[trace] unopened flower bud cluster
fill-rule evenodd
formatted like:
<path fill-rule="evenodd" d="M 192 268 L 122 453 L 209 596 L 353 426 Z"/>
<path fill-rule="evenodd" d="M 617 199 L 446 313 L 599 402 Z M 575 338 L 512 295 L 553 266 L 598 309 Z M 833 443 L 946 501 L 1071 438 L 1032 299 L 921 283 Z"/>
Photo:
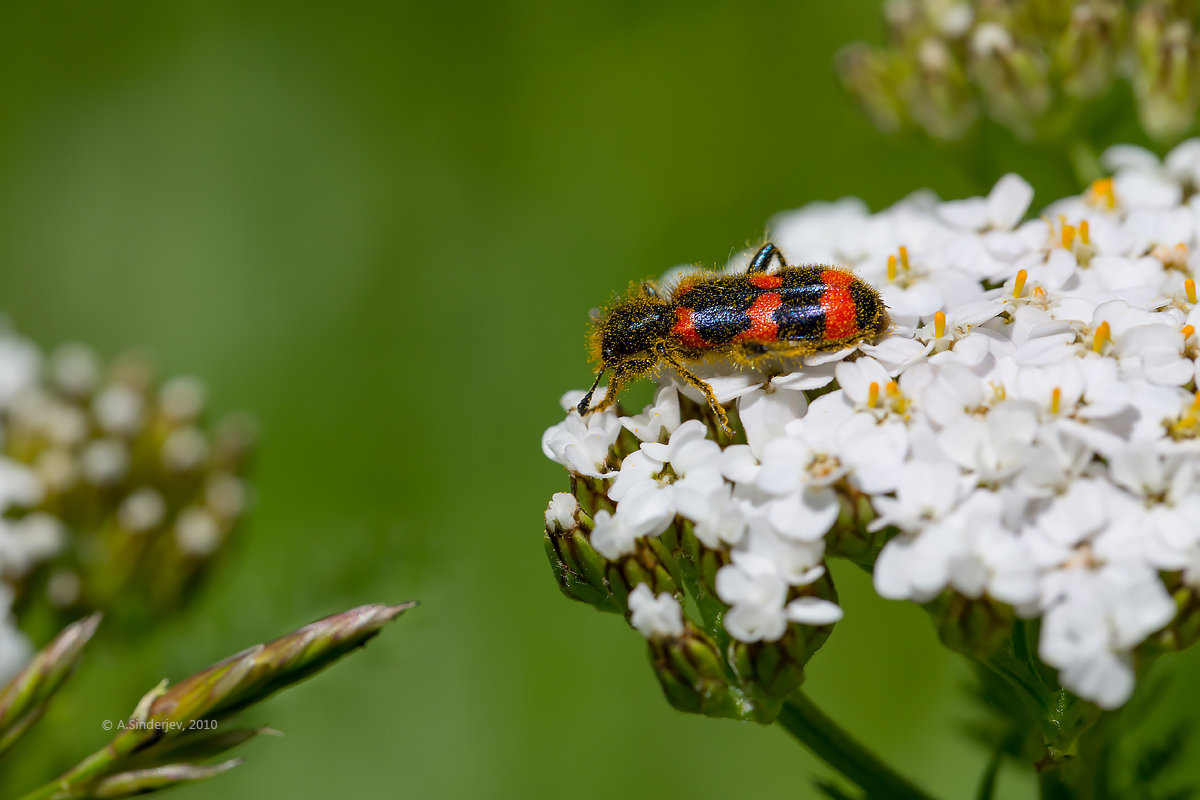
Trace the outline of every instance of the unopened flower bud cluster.
<path fill-rule="evenodd" d="M 887 131 L 914 125 L 938 140 L 959 139 L 985 115 L 1026 139 L 1063 140 L 1078 132 L 1085 102 L 1106 96 L 1118 81 L 1129 81 L 1142 127 L 1154 139 L 1174 141 L 1191 129 L 1200 100 L 1200 31 L 1188 5 L 1162 0 L 1076 0 L 1022 0 L 1000 3 L 983 0 L 890 0 L 885 4 L 888 39 L 886 46 L 851 45 L 839 54 L 838 69 L 843 82 L 879 127 Z"/>
<path fill-rule="evenodd" d="M 664 369 L 652 404 L 636 415 L 617 410 L 578 416 L 578 391 L 562 398 L 567 418 L 544 433 L 543 450 L 572 475 L 573 493 L 556 494 L 545 515 L 561 584 L 569 594 L 626 613 L 633 626 L 652 641 L 674 640 L 693 630 L 752 649 L 829 626 L 843 616 L 824 565 L 828 556 L 843 556 L 871 569 L 878 595 L 939 608 L 988 609 L 989 631 L 967 612 L 938 619 L 945 639 L 979 651 L 1002 642 L 1014 617 L 1040 620 L 1039 655 L 1066 688 L 1106 709 L 1124 704 L 1150 654 L 1192 644 L 1200 576 L 1200 317 L 1195 280 L 1200 257 L 1200 141 L 1188 141 L 1160 161 L 1135 147 L 1113 148 L 1104 157 L 1112 176 L 1027 218 L 1035 189 L 1015 174 L 1003 177 L 988 196 L 947 202 L 922 192 L 874 215 L 857 199 L 814 205 L 775 217 L 769 235 L 793 264 L 841 264 L 879 288 L 895 323 L 890 335 L 873 344 L 752 372 L 716 360 L 701 371 L 742 433 L 731 443 L 717 430 L 698 393 Z M 635 562 L 643 585 L 615 586 L 632 573 L 606 567 Z M 617 602 L 587 592 L 609 588 Z M 745 269 L 745 252 L 728 269 Z"/>
<path fill-rule="evenodd" d="M 0 570 L 0 611 L 21 611 L 34 604 L 48 603 L 65 622 L 97 607 L 121 615 L 118 606 L 143 622 L 181 602 L 208 565 L 222 550 L 247 508 L 249 487 L 243 479 L 253 433 L 247 422 L 233 417 L 212 431 L 205 421 L 204 387 L 191 377 L 158 382 L 141 360 L 127 357 L 106 368 L 87 347 L 67 345 L 46 357 L 28 340 L 8 331 L 0 333 Z"/>

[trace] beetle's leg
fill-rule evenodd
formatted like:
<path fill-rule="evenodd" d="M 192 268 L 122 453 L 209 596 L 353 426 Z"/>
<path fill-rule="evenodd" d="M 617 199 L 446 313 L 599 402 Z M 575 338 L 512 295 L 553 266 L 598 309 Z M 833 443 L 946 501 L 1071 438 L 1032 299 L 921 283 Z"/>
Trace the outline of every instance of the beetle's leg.
<path fill-rule="evenodd" d="M 773 257 L 778 259 L 781 268 L 785 268 L 788 266 L 781 251 L 773 243 L 769 242 L 761 247 L 751 261 L 746 273 L 754 273 L 765 272 L 768 268 Z"/>
<path fill-rule="evenodd" d="M 822 351 L 814 343 L 801 341 L 794 341 L 790 342 L 777 342 L 765 348 L 763 354 L 755 353 L 751 357 L 761 357 L 769 354 L 771 357 L 785 359 L 801 358 Z"/>
<path fill-rule="evenodd" d="M 629 383 L 650 371 L 657 364 L 656 359 L 629 359 L 618 364 L 614 370 L 604 398 L 593 407 L 593 411 L 602 411 L 613 405 L 617 400 L 620 393 Z"/>
<path fill-rule="evenodd" d="M 596 375 L 592 385 L 576 407 L 581 416 L 586 415 L 589 411 L 589 407 L 594 393 L 602 376 L 609 366 L 602 364 Z"/>
<path fill-rule="evenodd" d="M 690 385 L 697 389 L 704 396 L 720 427 L 731 439 L 735 434 L 729 423 L 725 410 L 718 401 L 709 384 L 701 379 L 685 367 L 676 356 L 664 348 L 656 351 L 661 358 L 667 363 Z"/>
<path fill-rule="evenodd" d="M 744 343 L 730 350 L 730 358 L 734 363 L 753 367 L 760 364 L 776 351 L 773 347 L 760 343 Z"/>
<path fill-rule="evenodd" d="M 655 284 L 650 281 L 643 281 L 640 285 L 641 294 L 648 299 L 659 299 L 659 292 Z"/>

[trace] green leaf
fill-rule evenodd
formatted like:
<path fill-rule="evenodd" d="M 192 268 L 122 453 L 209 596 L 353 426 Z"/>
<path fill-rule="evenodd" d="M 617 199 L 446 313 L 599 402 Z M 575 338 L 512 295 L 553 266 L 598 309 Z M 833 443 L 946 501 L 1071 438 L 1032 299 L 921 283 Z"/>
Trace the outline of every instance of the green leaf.
<path fill-rule="evenodd" d="M 213 765 L 173 764 L 142 770 L 119 773 L 103 779 L 97 783 L 90 796 L 96 798 L 121 798 L 144 794 L 214 777 L 229 771 L 242 763 L 242 759 L 233 759 Z"/>

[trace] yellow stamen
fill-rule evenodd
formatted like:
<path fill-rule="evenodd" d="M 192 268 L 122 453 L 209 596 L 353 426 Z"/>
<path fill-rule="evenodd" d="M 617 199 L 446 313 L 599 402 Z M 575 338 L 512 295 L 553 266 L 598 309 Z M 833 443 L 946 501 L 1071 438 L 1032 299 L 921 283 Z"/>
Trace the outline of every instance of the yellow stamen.
<path fill-rule="evenodd" d="M 870 408 L 876 408 L 878 404 L 880 388 L 878 382 L 872 382 L 869 387 L 867 406 Z"/>
<path fill-rule="evenodd" d="M 1190 324 L 1186 324 L 1182 329 L 1182 333 L 1185 339 L 1190 338 L 1195 332 L 1195 328 Z"/>
<path fill-rule="evenodd" d="M 901 266 L 907 271 L 910 267 L 908 250 L 906 246 L 901 245 L 898 249 Z"/>
<path fill-rule="evenodd" d="M 1033 291 L 1033 295 L 1040 300 L 1046 298 L 1046 290 L 1041 286 L 1036 286 Z"/>
<path fill-rule="evenodd" d="M 895 281 L 897 274 L 897 259 L 895 255 L 889 255 L 888 260 L 887 274 L 889 281 Z"/>
<path fill-rule="evenodd" d="M 900 393 L 898 382 L 893 380 L 887 383 L 884 388 L 885 393 L 890 397 L 897 397 Z"/>
<path fill-rule="evenodd" d="M 1174 427 L 1179 428 L 1189 428 L 1195 426 L 1197 422 L 1197 418 L 1200 413 L 1200 391 L 1196 391 L 1193 402 L 1189 408 L 1181 415 L 1180 420 L 1176 423 Z"/>
<path fill-rule="evenodd" d="M 1184 281 L 1184 286 L 1185 292 L 1188 302 L 1195 304 L 1197 303 L 1197 295 L 1196 284 L 1194 279 L 1189 278 Z"/>
<path fill-rule="evenodd" d="M 1089 191 L 1089 198 L 1093 204 L 1111 209 L 1115 208 L 1116 203 L 1113 179 L 1109 177 L 1095 180 L 1090 186 Z"/>
<path fill-rule="evenodd" d="M 944 312 L 939 311 L 935 313 L 934 320 L 934 330 L 936 339 L 944 336 L 946 332 L 946 317 Z"/>
<path fill-rule="evenodd" d="M 1061 236 L 1061 246 L 1065 249 L 1071 249 L 1076 235 L 1077 230 L 1074 226 L 1063 223 L 1062 227 Z"/>
<path fill-rule="evenodd" d="M 1083 245 L 1090 245 L 1090 235 L 1089 224 L 1087 220 L 1082 220 L 1079 225 L 1079 234 L 1080 240 Z"/>
<path fill-rule="evenodd" d="M 1021 297 L 1027 278 L 1027 271 L 1024 269 L 1020 269 L 1017 274 L 1012 295 L 1015 299 Z"/>
<path fill-rule="evenodd" d="M 1061 390 L 1059 387 L 1055 387 L 1052 392 L 1050 407 L 1051 414 L 1057 415 L 1059 412 L 1061 400 Z"/>
<path fill-rule="evenodd" d="M 1093 348 L 1093 352 L 1100 353 L 1106 341 L 1110 339 L 1111 332 L 1109 323 L 1103 320 L 1097 328 L 1094 334 Z"/>

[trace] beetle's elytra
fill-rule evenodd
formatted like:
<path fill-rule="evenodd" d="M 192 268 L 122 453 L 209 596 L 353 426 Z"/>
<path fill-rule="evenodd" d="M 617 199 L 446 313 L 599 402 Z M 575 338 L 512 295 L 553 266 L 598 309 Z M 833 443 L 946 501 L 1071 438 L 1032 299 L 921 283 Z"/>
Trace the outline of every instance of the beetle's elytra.
<path fill-rule="evenodd" d="M 689 274 L 667 297 L 649 282 L 600 316 L 589 337 L 598 368 L 594 384 L 577 406 L 581 414 L 588 413 L 592 397 L 604 372 L 613 370 L 606 397 L 591 410 L 602 410 L 613 404 L 624 386 L 667 365 L 703 394 L 723 431 L 733 436 L 727 417 L 709 385 L 689 370 L 686 364 L 724 358 L 738 364 L 752 364 L 766 357 L 793 357 L 834 350 L 874 339 L 890 328 L 890 318 L 878 291 L 846 270 L 828 266 L 788 266 L 776 245 L 768 242 L 757 252 L 745 274 Z M 772 259 L 778 259 L 781 268 L 774 272 L 766 272 Z"/>

